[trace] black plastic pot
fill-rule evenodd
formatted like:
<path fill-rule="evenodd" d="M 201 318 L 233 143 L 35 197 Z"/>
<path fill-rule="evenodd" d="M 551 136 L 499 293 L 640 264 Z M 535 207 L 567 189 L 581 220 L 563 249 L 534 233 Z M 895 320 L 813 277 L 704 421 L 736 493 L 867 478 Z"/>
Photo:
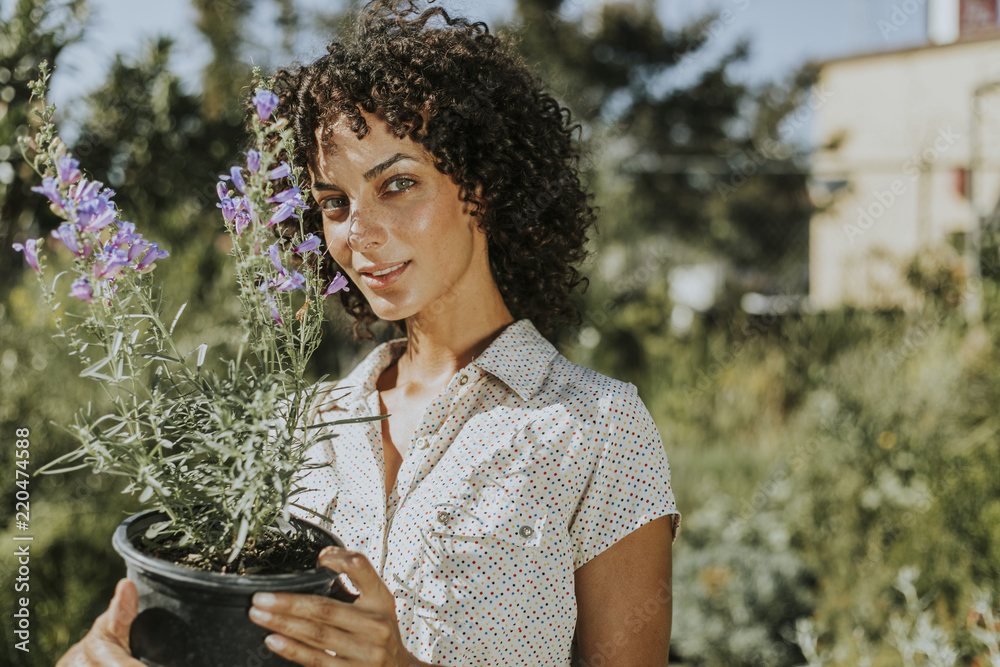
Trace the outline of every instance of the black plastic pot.
<path fill-rule="evenodd" d="M 350 601 L 355 597 L 345 590 L 334 572 L 322 567 L 298 574 L 238 575 L 199 571 L 142 553 L 133 544 L 133 538 L 144 533 L 151 524 L 166 519 L 165 515 L 156 511 L 148 511 L 132 516 L 120 525 L 113 536 L 113 546 L 126 562 L 129 579 L 135 583 L 139 596 L 139 614 L 131 627 L 130 644 L 133 655 L 150 667 L 274 667 L 294 664 L 274 654 L 262 641 L 270 632 L 250 621 L 248 614 L 253 594 L 258 591 L 287 592 L 322 595 Z M 294 517 L 294 527 L 311 531 L 320 546 L 344 546 L 342 541 L 330 532 Z"/>

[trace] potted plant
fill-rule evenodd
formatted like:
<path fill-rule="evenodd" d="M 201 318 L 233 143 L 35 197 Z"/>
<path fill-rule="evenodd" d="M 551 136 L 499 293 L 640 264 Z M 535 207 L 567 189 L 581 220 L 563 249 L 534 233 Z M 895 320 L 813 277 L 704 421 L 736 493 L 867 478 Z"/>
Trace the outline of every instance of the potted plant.
<path fill-rule="evenodd" d="M 81 446 L 45 466 L 41 472 L 66 472 L 82 468 L 127 478 L 126 490 L 150 509 L 121 523 L 112 540 L 140 594 L 140 613 L 131 630 L 132 653 L 152 665 L 220 665 L 242 660 L 264 665 L 288 664 L 264 647 L 266 632 L 246 617 L 253 592 L 263 589 L 352 597 L 331 571 L 314 567 L 319 550 L 328 545 L 344 546 L 335 536 L 290 514 L 307 468 L 306 450 L 320 438 L 313 437 L 319 427 L 374 419 L 370 417 L 312 425 L 307 417 L 318 385 L 305 381 L 305 369 L 322 333 L 324 298 L 348 285 L 339 272 L 330 285 L 321 285 L 319 239 L 302 231 L 301 213 L 305 205 L 297 184 L 301 168 L 291 163 L 291 132 L 284 121 L 270 118 L 277 101 L 256 69 L 251 124 L 256 146 L 245 153 L 245 167 L 235 166 L 218 183 L 219 208 L 231 239 L 242 312 L 242 338 L 236 358 L 224 360 L 219 371 L 206 368 L 207 344 L 181 350 L 173 335 L 183 304 L 168 319 L 151 271 L 168 254 L 139 233 L 135 224 L 122 219 L 111 190 L 86 176 L 55 132 L 46 92 L 50 72 L 44 63 L 31 91 L 40 100 L 38 132 L 20 146 L 43 181 L 35 190 L 45 195 L 63 222 L 51 235 L 71 254 L 71 266 L 48 282 L 42 238 L 15 245 L 38 275 L 42 292 L 71 351 L 85 367 L 80 376 L 102 383 L 113 404 L 112 412 L 95 415 L 90 407 L 79 410 L 68 429 Z"/>

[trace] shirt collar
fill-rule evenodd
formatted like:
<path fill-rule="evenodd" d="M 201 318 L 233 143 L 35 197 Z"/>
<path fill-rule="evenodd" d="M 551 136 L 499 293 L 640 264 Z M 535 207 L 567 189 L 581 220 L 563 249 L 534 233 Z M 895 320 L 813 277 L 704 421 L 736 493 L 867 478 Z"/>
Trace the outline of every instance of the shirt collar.
<path fill-rule="evenodd" d="M 471 364 L 495 376 L 509 386 L 522 400 L 527 401 L 537 392 L 548 373 L 551 361 L 558 351 L 546 338 L 539 333 L 530 319 L 524 318 L 509 324 Z M 376 390 L 377 381 L 382 372 L 405 352 L 407 339 L 403 337 L 385 342 L 376 347 L 350 374 L 336 385 L 342 389 L 353 388 L 350 397 L 343 402 L 352 405 L 364 404 L 370 394 Z"/>
<path fill-rule="evenodd" d="M 537 392 L 548 373 L 551 362 L 558 351 L 547 339 L 540 334 L 529 319 L 525 318 L 511 324 L 470 364 L 490 373 L 504 382 L 526 402 Z"/>

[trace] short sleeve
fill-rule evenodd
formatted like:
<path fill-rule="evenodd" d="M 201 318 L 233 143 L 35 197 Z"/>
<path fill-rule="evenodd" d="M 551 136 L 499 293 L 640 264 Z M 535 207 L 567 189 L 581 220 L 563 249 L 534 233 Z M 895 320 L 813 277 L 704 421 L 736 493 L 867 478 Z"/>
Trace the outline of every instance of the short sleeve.
<path fill-rule="evenodd" d="M 598 444 L 599 452 L 593 473 L 571 522 L 569 531 L 574 550 L 574 568 L 578 568 L 595 556 L 644 524 L 666 515 L 672 515 L 672 534 L 675 541 L 681 520 L 671 486 L 671 472 L 658 429 L 633 384 L 623 383 L 605 398 L 599 418 L 604 424 L 598 431 L 603 441 Z"/>

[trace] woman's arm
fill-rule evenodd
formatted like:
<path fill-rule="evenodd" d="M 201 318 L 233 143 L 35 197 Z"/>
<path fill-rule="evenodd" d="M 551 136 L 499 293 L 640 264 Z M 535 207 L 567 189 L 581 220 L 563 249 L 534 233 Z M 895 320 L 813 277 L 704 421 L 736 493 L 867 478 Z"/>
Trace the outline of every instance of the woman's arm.
<path fill-rule="evenodd" d="M 575 586 L 578 608 L 574 659 L 573 664 L 585 667 L 598 664 L 661 667 L 667 664 L 671 629 L 672 607 L 672 515 L 666 515 L 641 526 L 579 567 L 575 573 Z"/>

